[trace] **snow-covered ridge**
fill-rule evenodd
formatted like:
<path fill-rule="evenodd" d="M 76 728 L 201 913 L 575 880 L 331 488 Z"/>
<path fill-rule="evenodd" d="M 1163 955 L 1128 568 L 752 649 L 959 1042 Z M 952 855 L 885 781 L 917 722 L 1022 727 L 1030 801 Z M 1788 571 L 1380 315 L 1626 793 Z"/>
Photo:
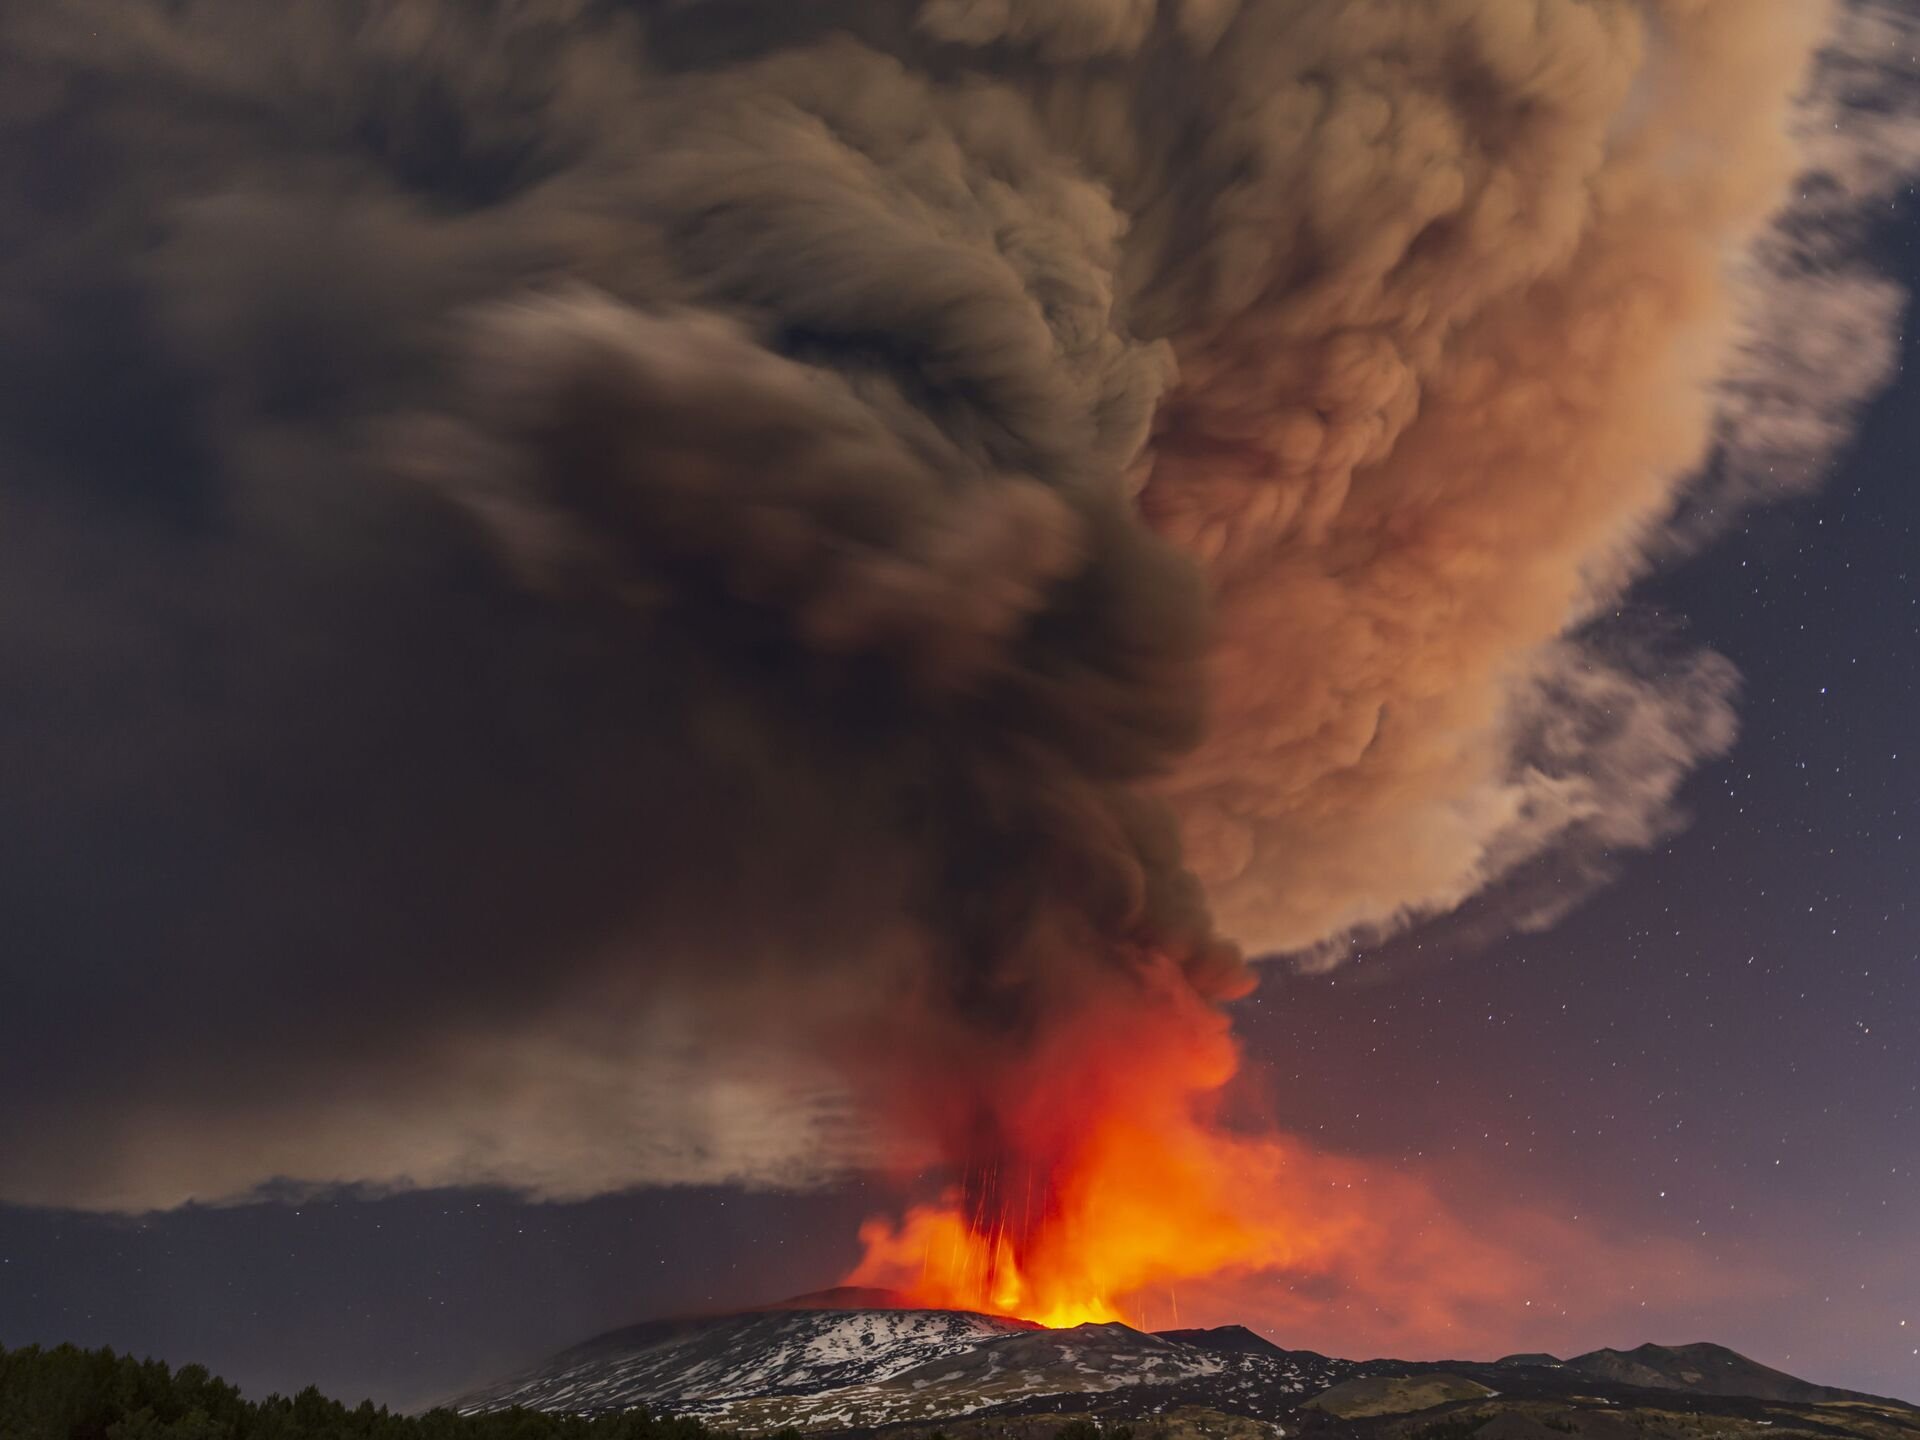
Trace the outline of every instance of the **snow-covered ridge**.
<path fill-rule="evenodd" d="M 457 1407 L 467 1413 L 517 1405 L 549 1411 L 602 1412 L 645 1406 L 654 1411 L 699 1416 L 750 1432 L 782 1428 L 839 1429 L 986 1412 L 1069 1395 L 1088 1403 L 1124 1390 L 1147 1412 L 1201 1402 L 1252 1415 L 1276 1413 L 1341 1377 L 1351 1366 L 1304 1352 L 1285 1352 L 1247 1335 L 1260 1350 L 1210 1348 L 1205 1331 L 1161 1338 L 1114 1323 L 1051 1331 L 1017 1320 L 966 1312 L 902 1309 L 780 1308 L 705 1319 L 654 1322 L 600 1336 L 516 1377 L 464 1398 Z"/>
<path fill-rule="evenodd" d="M 647 1324 L 605 1335 L 553 1358 L 532 1371 L 464 1399 L 458 1408 L 467 1412 L 517 1405 L 546 1410 L 612 1410 L 644 1405 L 658 1412 L 714 1415 L 736 1400 L 784 1395 L 812 1395 L 858 1384 L 873 1384 L 938 1359 L 971 1351 L 986 1339 L 1030 1330 L 1026 1322 L 957 1311 L 796 1309 Z"/>

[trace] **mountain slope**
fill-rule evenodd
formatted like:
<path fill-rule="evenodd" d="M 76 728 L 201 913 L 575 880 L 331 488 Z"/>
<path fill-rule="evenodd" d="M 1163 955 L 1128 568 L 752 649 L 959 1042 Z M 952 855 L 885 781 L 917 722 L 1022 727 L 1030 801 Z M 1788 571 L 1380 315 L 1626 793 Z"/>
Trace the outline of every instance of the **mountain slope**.
<path fill-rule="evenodd" d="M 727 1422 L 753 1428 L 871 1427 L 972 1416 L 1069 1411 L 1091 1415 L 1138 1418 L 1194 1407 L 1250 1416 L 1270 1416 L 1287 1410 L 1347 1372 L 1351 1366 L 1319 1357 L 1305 1360 L 1274 1348 L 1272 1356 L 1205 1350 L 1113 1323 L 995 1337 L 967 1353 L 936 1360 L 878 1383 L 805 1399 L 782 1397 L 726 1411 Z"/>
<path fill-rule="evenodd" d="M 1852 1392 L 1810 1383 L 1758 1363 L 1724 1347 L 1706 1342 L 1674 1347 L 1644 1344 L 1630 1351 L 1599 1349 L 1565 1361 L 1567 1368 L 1610 1381 L 1647 1389 L 1672 1389 L 1707 1395 L 1734 1396 L 1812 1403 L 1869 1398 Z"/>
<path fill-rule="evenodd" d="M 889 1293 L 840 1291 L 731 1315 L 650 1322 L 601 1335 L 515 1377 L 455 1402 L 464 1414 L 512 1407 L 596 1414 L 639 1407 L 700 1418 L 720 1428 L 758 1435 L 788 1427 L 823 1435 L 886 1431 L 889 1440 L 916 1440 L 942 1430 L 954 1440 L 1048 1440 L 1067 1417 L 1130 1424 L 1142 1440 L 1274 1440 L 1274 1433 L 1380 1440 L 1564 1440 L 1697 1440 L 1703 1434 L 1761 1440 L 1801 1437 L 1920 1440 L 1920 1409 L 1801 1381 L 1711 1344 L 1596 1351 L 1568 1360 L 1523 1353 L 1498 1362 L 1347 1361 L 1280 1347 L 1241 1326 L 1147 1334 L 1118 1323 L 1055 1329 L 983 1314 L 905 1308 Z"/>
<path fill-rule="evenodd" d="M 1164 1338 L 1112 1323 L 1049 1331 L 1023 1321 L 955 1311 L 815 1308 L 805 1298 L 775 1308 L 701 1319 L 652 1322 L 608 1333 L 455 1403 L 464 1414 L 517 1406 L 593 1414 L 643 1405 L 745 1429 L 870 1427 L 925 1419 L 1074 1405 L 1091 1413 L 1151 1414 L 1197 1404 L 1245 1415 L 1277 1414 L 1351 1373 L 1352 1363 L 1281 1349 L 1237 1327 Z"/>
<path fill-rule="evenodd" d="M 1159 1338 L 1209 1351 L 1266 1356 L 1272 1358 L 1323 1361 L 1329 1358 L 1312 1351 L 1288 1351 L 1241 1325 L 1228 1325 L 1206 1329 L 1177 1329 L 1152 1332 Z"/>
<path fill-rule="evenodd" d="M 829 1394 L 849 1386 L 875 1383 L 942 1357 L 968 1354 L 983 1341 L 1036 1328 L 1023 1321 L 955 1311 L 844 1309 L 794 1307 L 715 1317 L 650 1322 L 605 1334 L 550 1359 L 530 1371 L 463 1398 L 456 1406 L 464 1413 L 511 1407 L 596 1413 L 638 1407 L 695 1415 L 720 1414 L 731 1404 L 748 1399 Z"/>

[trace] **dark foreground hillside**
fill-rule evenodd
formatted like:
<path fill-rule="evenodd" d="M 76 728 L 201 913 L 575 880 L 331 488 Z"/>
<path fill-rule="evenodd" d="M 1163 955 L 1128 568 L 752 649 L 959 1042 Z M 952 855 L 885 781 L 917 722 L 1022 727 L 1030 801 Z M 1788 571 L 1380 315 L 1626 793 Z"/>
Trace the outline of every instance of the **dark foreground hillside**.
<path fill-rule="evenodd" d="M 440 1409 L 418 1416 L 397 1415 L 369 1402 L 350 1408 L 310 1388 L 293 1397 L 272 1396 L 254 1403 L 198 1365 L 173 1370 L 161 1362 L 65 1345 L 52 1348 L 0 1349 L 0 1440 L 716 1440 L 715 1434 L 695 1420 L 656 1420 L 642 1410 L 587 1418 L 510 1410 L 468 1417 Z"/>

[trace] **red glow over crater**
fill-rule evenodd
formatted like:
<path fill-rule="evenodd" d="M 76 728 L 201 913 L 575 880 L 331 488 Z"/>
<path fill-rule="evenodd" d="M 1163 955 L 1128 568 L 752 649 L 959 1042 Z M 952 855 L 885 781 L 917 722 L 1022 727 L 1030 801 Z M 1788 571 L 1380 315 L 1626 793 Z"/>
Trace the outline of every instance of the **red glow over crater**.
<path fill-rule="evenodd" d="M 1417 1186 L 1378 1183 L 1356 1162 L 1329 1159 L 1284 1134 L 1235 1132 L 1220 1121 L 1222 1095 L 1240 1062 L 1225 1016 L 1169 966 L 1147 973 L 1143 987 L 1081 1010 L 987 1089 L 986 1117 L 972 1116 L 950 1151 L 959 1180 L 939 1200 L 863 1224 L 864 1256 L 846 1283 L 898 1289 L 922 1305 L 1006 1314 L 1054 1327 L 1106 1321 L 1177 1323 L 1178 1286 L 1199 1278 L 1267 1271 L 1321 1273 L 1364 1266 L 1402 1247 L 1378 1243 L 1383 1230 L 1423 1228 L 1424 1196 Z"/>

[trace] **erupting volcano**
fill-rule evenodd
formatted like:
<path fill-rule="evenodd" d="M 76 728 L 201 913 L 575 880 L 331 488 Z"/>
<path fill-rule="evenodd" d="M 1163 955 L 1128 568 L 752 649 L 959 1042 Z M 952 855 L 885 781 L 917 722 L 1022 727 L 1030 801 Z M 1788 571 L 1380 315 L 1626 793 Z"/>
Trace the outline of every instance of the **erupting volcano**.
<path fill-rule="evenodd" d="M 69 0 L 0 8 L 0 357 L 2 753 L 34 757 L 0 779 L 0 933 L 26 938 L 0 1014 L 0 1203 L 137 1214 L 333 1191 L 490 1190 L 564 1204 L 657 1189 L 825 1193 L 883 1178 L 894 1209 L 867 1219 L 848 1283 L 1044 1325 L 1244 1322 L 1372 1352 L 1525 1343 L 1549 1299 L 1588 1315 L 1698 1288 L 1691 1229 L 1626 1247 L 1560 1200 L 1556 1175 L 1493 1185 L 1459 1140 L 1525 1081 L 1495 1073 L 1437 1117 L 1394 1109 L 1411 1068 L 1343 1075 L 1267 1035 L 1307 1087 L 1268 1113 L 1228 1021 L 1253 984 L 1247 955 L 1311 975 L 1431 921 L 1465 937 L 1539 934 L 1681 823 L 1680 787 L 1735 742 L 1736 666 L 1637 601 L 1637 581 L 1817 468 L 1892 358 L 1896 305 L 1852 257 L 1912 166 L 1847 159 L 1836 117 L 1858 109 L 1889 148 L 1888 57 L 1915 53 L 1887 0 L 1005 0 L 300 0 Z M 1598 1093 L 1542 1166 L 1583 1163 L 1584 1136 L 1626 1102 Z M 1405 1056 L 1451 1076 L 1446 1015 L 1411 1037 Z M 1804 415 L 1796 397 L 1835 375 L 1849 393 Z"/>
<path fill-rule="evenodd" d="M 898 1290 L 922 1306 L 1004 1314 L 1056 1327 L 1117 1320 L 1142 1324 L 1146 1306 L 1178 1323 L 1173 1288 L 1184 1279 L 1287 1265 L 1323 1267 L 1346 1248 L 1363 1216 L 1332 1216 L 1304 1192 L 1338 1183 L 1321 1160 L 1296 1142 L 1272 1133 L 1242 1134 L 1225 1123 L 1225 1101 L 1240 1058 L 1224 1012 L 1168 963 L 1141 974 L 1139 987 L 1115 987 L 1111 1002 L 1085 1011 L 1041 1037 L 1033 1052 L 995 1072 L 970 1098 L 973 1123 L 952 1132 L 947 1158 L 954 1181 L 937 1202 L 912 1205 L 901 1218 L 874 1217 L 860 1229 L 865 1254 L 845 1283 Z"/>
<path fill-rule="evenodd" d="M 1133 968 L 1117 964 L 1081 974 L 1087 992 L 1074 1007 L 1044 1011 L 1018 1048 L 931 1046 L 914 1068 L 892 1070 L 899 1091 L 888 1098 L 903 1134 L 940 1136 L 944 1189 L 893 1214 L 871 1216 L 859 1231 L 863 1254 L 842 1283 L 895 1291 L 917 1306 L 1005 1315 L 1052 1327 L 1118 1320 L 1142 1328 L 1238 1322 L 1341 1336 L 1327 1318 L 1336 1300 L 1365 1316 L 1366 1334 L 1468 1343 L 1499 1331 L 1499 1319 L 1569 1286 L 1587 1295 L 1613 1293 L 1622 1258 L 1596 1236 L 1529 1209 L 1464 1215 L 1440 1178 L 1406 1159 L 1338 1154 L 1274 1126 L 1259 1088 L 1248 1083 L 1226 1005 L 1253 988 L 1245 966 L 1180 964 L 1158 953 Z M 1685 1258 L 1667 1249 L 1659 1258 L 1681 1285 L 1698 1279 Z M 900 1176 L 903 1194 L 921 1181 Z"/>

